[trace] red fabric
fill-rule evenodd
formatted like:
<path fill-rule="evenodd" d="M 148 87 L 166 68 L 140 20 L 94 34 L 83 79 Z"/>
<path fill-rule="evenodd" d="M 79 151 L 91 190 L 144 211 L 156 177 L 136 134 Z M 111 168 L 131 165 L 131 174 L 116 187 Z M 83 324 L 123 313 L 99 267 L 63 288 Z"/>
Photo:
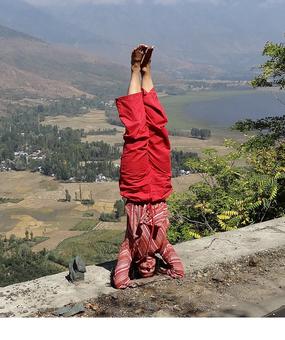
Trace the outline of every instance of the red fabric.
<path fill-rule="evenodd" d="M 127 222 L 127 227 L 125 239 L 121 245 L 117 263 L 113 277 L 114 286 L 117 288 L 127 288 L 131 281 L 129 276 L 129 272 L 131 265 L 141 260 L 146 256 L 154 258 L 155 253 L 159 253 L 168 266 L 162 272 L 174 278 L 180 278 L 184 276 L 184 270 L 183 265 L 172 245 L 168 242 L 166 233 L 169 226 L 168 211 L 166 202 L 151 204 L 151 209 L 149 204 L 139 204 L 130 202 L 126 204 Z M 143 264 L 149 264 L 150 271 L 155 263 L 149 257 Z M 148 275 L 144 275 L 146 278 Z"/>
<path fill-rule="evenodd" d="M 120 179 L 119 183 L 121 196 L 129 199 L 134 202 L 156 202 L 166 198 L 172 193 L 171 176 L 170 145 L 167 129 L 165 127 L 168 120 L 164 109 L 158 99 L 155 88 L 148 92 L 143 89 L 141 92 L 116 98 L 116 103 L 120 118 L 126 129 L 124 136 L 124 142 L 123 153 L 121 158 Z"/>
<path fill-rule="evenodd" d="M 168 120 L 165 112 L 158 99 L 155 88 L 148 92 L 143 89 L 138 93 L 125 96 L 115 99 L 120 118 L 125 127 L 123 154 L 121 158 L 120 177 L 119 185 L 121 195 L 129 200 L 126 205 L 127 219 L 127 227 L 125 239 L 121 246 L 118 260 L 113 277 L 113 281 L 116 288 L 125 288 L 130 284 L 129 271 L 132 263 L 137 263 L 140 272 L 144 277 L 153 275 L 155 261 L 154 254 L 159 252 L 169 267 L 163 272 L 175 278 L 184 276 L 183 266 L 173 247 L 167 240 L 166 232 L 169 224 L 167 205 L 165 201 L 172 191 L 171 178 L 170 144 L 167 130 L 165 126 Z"/>

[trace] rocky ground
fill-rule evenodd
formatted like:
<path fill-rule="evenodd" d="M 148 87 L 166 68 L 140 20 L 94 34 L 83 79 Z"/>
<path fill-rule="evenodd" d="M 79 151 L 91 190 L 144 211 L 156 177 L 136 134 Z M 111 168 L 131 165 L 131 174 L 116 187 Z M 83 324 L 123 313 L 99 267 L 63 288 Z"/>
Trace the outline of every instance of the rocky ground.
<path fill-rule="evenodd" d="M 285 294 L 285 248 L 260 252 L 252 256 L 244 256 L 237 261 L 224 264 L 218 264 L 189 274 L 182 280 L 174 280 L 159 276 L 155 281 L 137 280 L 138 287 L 119 290 L 112 294 L 102 295 L 98 298 L 89 300 L 84 302 L 85 311 L 75 314 L 76 317 L 182 317 L 223 316 L 263 316 L 269 311 L 264 306 L 270 306 L 271 301 L 279 299 L 281 307 Z M 39 312 L 32 317 L 55 317 L 56 310 L 49 310 Z"/>

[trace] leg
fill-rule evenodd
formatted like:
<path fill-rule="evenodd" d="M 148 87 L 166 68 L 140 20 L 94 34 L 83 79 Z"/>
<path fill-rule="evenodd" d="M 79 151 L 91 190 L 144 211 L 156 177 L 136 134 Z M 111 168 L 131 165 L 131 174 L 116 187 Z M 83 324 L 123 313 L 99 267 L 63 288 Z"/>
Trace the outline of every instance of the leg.
<path fill-rule="evenodd" d="M 153 205 L 154 212 L 153 219 L 154 225 L 157 230 L 153 237 L 151 244 L 151 250 L 154 252 L 160 251 L 159 252 L 166 263 L 168 267 L 162 272 L 174 278 L 180 277 L 184 277 L 184 272 L 183 265 L 172 245 L 168 242 L 167 237 L 167 231 L 169 227 L 169 214 L 167 204 L 166 202 L 160 202 L 160 203 Z"/>
<path fill-rule="evenodd" d="M 135 49 L 133 50 L 131 58 L 131 77 L 128 89 L 128 95 L 137 93 L 141 92 L 141 88 L 140 69 L 140 64 L 144 54 L 144 49 L 145 49 L 144 45 L 140 45 Z"/>
<path fill-rule="evenodd" d="M 149 130 L 146 123 L 146 115 L 142 97 L 140 73 L 140 53 L 134 54 L 133 51 L 132 58 L 131 77 L 128 91 L 128 95 L 116 99 L 116 103 L 120 118 L 126 129 L 124 136 L 124 142 L 123 153 L 121 158 L 120 181 L 120 191 L 122 196 L 134 201 L 147 201 L 150 197 L 150 170 L 148 151 L 147 153 L 149 138 Z"/>
<path fill-rule="evenodd" d="M 129 244 L 129 240 L 127 237 L 121 245 L 119 255 L 118 254 L 118 259 L 114 273 L 113 279 L 113 283 L 115 287 L 115 288 L 122 289 L 127 287 L 130 283 L 129 271 L 132 262 L 132 258 L 130 249 Z"/>
<path fill-rule="evenodd" d="M 149 128 L 149 142 L 148 147 L 149 161 L 153 171 L 152 180 L 153 193 L 152 195 L 155 200 L 163 199 L 168 197 L 172 191 L 171 180 L 171 162 L 170 153 L 171 149 L 167 130 L 165 126 L 168 120 L 164 109 L 160 102 L 154 89 L 151 74 L 150 64 L 148 64 L 144 71 L 142 69 L 142 82 L 143 100 L 145 108 L 147 124 Z"/>
<path fill-rule="evenodd" d="M 185 274 L 182 262 L 181 261 L 172 245 L 166 240 L 165 240 L 160 251 L 160 253 L 163 259 L 169 267 L 169 268 L 160 269 L 161 273 L 171 276 L 173 278 L 180 278 L 184 277 Z"/>

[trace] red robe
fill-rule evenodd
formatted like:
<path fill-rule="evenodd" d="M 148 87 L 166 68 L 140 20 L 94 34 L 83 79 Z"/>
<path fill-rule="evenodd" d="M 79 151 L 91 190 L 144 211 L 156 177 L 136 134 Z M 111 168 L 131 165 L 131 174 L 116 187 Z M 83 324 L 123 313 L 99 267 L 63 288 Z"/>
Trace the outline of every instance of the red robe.
<path fill-rule="evenodd" d="M 158 252 L 169 266 L 163 272 L 175 278 L 184 276 L 183 266 L 172 245 L 168 242 L 166 233 L 169 226 L 168 211 L 165 199 L 172 193 L 171 176 L 170 144 L 167 130 L 165 126 L 168 120 L 165 111 L 158 99 L 155 88 L 148 92 L 143 89 L 141 92 L 116 98 L 116 103 L 120 118 L 125 127 L 123 154 L 121 158 L 120 179 L 119 183 L 121 195 L 127 199 L 126 210 L 128 219 L 125 239 L 121 246 L 117 264 L 114 272 L 113 281 L 116 288 L 125 288 L 130 284 L 129 271 L 133 262 L 138 262 L 148 255 L 153 256 Z"/>
<path fill-rule="evenodd" d="M 124 136 L 125 142 L 121 159 L 120 180 L 120 192 L 122 196 L 134 202 L 154 202 L 163 200 L 169 196 L 172 191 L 171 178 L 170 144 L 168 136 L 168 132 L 165 126 L 168 120 L 164 109 L 160 103 L 154 88 L 150 92 L 146 92 L 143 88 L 142 92 L 124 96 L 116 99 L 116 103 L 120 118 L 126 129 Z"/>

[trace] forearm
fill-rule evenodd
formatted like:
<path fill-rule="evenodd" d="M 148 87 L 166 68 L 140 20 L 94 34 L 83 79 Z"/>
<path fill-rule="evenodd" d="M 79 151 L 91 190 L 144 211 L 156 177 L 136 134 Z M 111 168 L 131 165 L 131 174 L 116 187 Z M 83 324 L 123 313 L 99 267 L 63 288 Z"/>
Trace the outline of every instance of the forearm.
<path fill-rule="evenodd" d="M 120 248 L 120 250 L 116 267 L 114 272 L 113 281 L 115 288 L 122 289 L 127 288 L 131 281 L 129 277 L 129 272 L 132 261 L 132 258 L 130 249 L 129 244 L 129 240 L 125 239 Z"/>
<path fill-rule="evenodd" d="M 167 268 L 161 269 L 161 272 L 170 276 L 173 278 L 180 278 L 184 277 L 185 274 L 182 262 L 181 261 L 172 245 L 167 241 L 165 241 L 160 253 L 164 261 L 168 264 L 169 268 Z"/>

